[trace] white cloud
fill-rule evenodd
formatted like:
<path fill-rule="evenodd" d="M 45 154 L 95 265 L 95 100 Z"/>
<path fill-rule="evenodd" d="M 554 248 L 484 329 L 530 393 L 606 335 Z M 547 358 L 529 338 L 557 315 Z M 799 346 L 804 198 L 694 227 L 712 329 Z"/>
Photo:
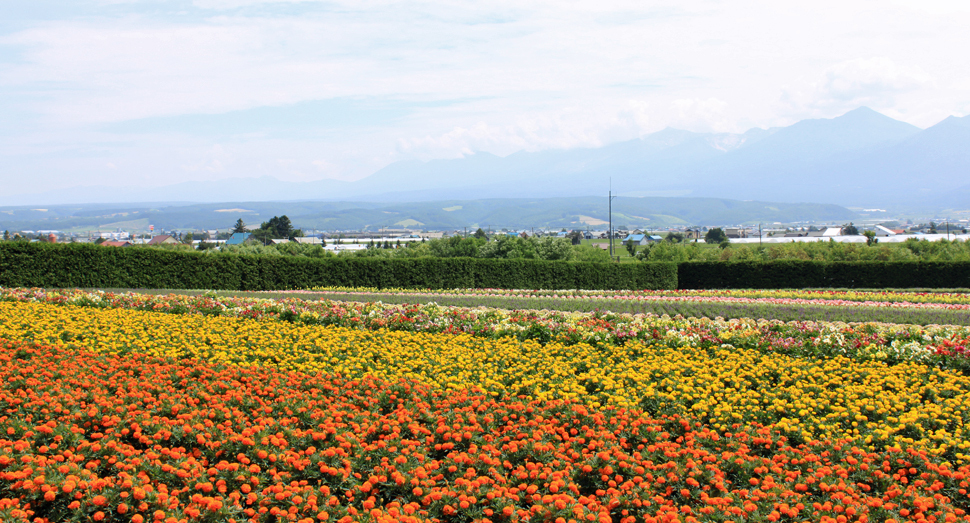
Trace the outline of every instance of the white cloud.
<path fill-rule="evenodd" d="M 0 52 L 12 51 L 13 60 L 0 61 L 0 110 L 17 109 L 11 129 L 31 129 L 30 133 L 7 133 L 0 142 L 0 160 L 26 174 L 23 180 L 62 182 L 51 173 L 71 172 L 71 165 L 104 167 L 109 160 L 118 179 L 154 172 L 160 184 L 174 176 L 254 176 L 359 178 L 397 159 L 451 157 L 482 150 L 504 155 L 521 150 L 596 146 L 639 136 L 670 126 L 697 131 L 726 132 L 788 124 L 805 117 L 830 117 L 864 104 L 924 127 L 950 114 L 966 112 L 970 70 L 967 2 L 899 0 L 877 5 L 868 0 L 824 0 L 798 4 L 748 0 L 681 2 L 603 1 L 599 2 L 523 1 L 349 1 L 195 0 L 187 15 L 156 16 L 136 3 L 124 3 L 125 16 L 96 12 L 72 19 L 24 23 L 29 28 L 0 36 Z M 229 137 L 161 131 L 152 136 L 120 135 L 98 130 L 106 123 L 153 117 L 207 114 L 342 98 L 412 103 L 405 112 L 376 124 L 345 123 L 348 127 L 322 137 L 268 137 L 268 132 Z M 279 165 L 278 158 L 292 159 L 291 165 Z"/>
<path fill-rule="evenodd" d="M 872 58 L 847 60 L 833 65 L 826 70 L 817 81 L 808 84 L 804 90 L 794 89 L 786 90 L 783 99 L 795 112 L 800 113 L 807 111 L 814 115 L 819 114 L 841 113 L 861 106 L 869 106 L 877 110 L 886 110 L 896 107 L 898 96 L 933 84 L 933 78 L 917 65 L 900 65 L 887 57 L 874 57 Z"/>
<path fill-rule="evenodd" d="M 965 13 L 970 12 L 970 4 L 964 0 L 890 0 L 891 3 L 911 9 L 930 13 L 938 15 L 947 15 L 957 13 Z"/>

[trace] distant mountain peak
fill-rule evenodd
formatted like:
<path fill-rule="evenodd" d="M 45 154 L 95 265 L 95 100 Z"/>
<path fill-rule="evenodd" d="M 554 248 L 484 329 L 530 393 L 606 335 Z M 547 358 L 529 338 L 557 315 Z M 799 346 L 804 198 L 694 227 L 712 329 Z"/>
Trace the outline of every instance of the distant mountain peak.
<path fill-rule="evenodd" d="M 951 115 L 937 124 L 932 127 L 938 128 L 941 127 L 955 127 L 970 128 L 970 116 L 959 117 Z"/>

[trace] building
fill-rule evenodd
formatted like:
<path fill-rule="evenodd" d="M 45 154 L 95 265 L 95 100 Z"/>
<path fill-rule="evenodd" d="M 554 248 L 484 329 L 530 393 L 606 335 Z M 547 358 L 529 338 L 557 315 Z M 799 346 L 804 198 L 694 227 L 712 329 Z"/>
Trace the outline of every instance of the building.
<path fill-rule="evenodd" d="M 878 237 L 885 237 L 894 236 L 902 233 L 902 230 L 897 231 L 897 230 L 890 229 L 881 225 L 877 225 L 871 229 Z"/>
<path fill-rule="evenodd" d="M 148 243 L 148 245 L 174 244 L 179 243 L 173 236 L 169 235 L 160 235 L 152 238 Z"/>
<path fill-rule="evenodd" d="M 318 237 L 314 237 L 296 237 L 295 241 L 301 244 L 319 245 L 323 245 L 325 243 L 323 239 Z"/>
<path fill-rule="evenodd" d="M 240 233 L 235 233 L 226 241 L 226 245 L 241 245 L 251 238 L 251 234 L 247 232 Z"/>
<path fill-rule="evenodd" d="M 631 234 L 622 240 L 623 245 L 629 243 L 627 242 L 631 242 L 637 245 L 646 245 L 649 241 L 647 235 L 641 234 Z"/>

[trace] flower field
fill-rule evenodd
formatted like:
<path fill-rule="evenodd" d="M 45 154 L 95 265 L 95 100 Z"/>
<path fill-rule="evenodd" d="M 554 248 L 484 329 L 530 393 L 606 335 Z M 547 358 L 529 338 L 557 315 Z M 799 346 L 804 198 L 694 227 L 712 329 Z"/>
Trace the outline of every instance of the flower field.
<path fill-rule="evenodd" d="M 78 290 L 0 289 L 0 301 L 34 302 L 98 308 L 121 309 L 262 319 L 282 319 L 309 325 L 334 325 L 354 328 L 470 335 L 494 339 L 512 337 L 520 340 L 555 341 L 563 344 L 620 345 L 633 340 L 651 343 L 659 342 L 673 348 L 684 347 L 715 349 L 724 344 L 758 350 L 763 353 L 816 357 L 825 356 L 843 356 L 858 361 L 917 362 L 967 373 L 970 369 L 970 327 L 942 325 L 920 326 L 901 324 L 796 321 L 790 322 L 743 319 L 674 318 L 647 314 L 573 313 L 544 310 L 508 310 L 479 307 L 449 307 L 436 304 L 391 304 L 329 301 L 306 301 L 294 298 L 270 299 L 235 297 L 88 292 Z"/>
<path fill-rule="evenodd" d="M 704 319 L 658 316 L 338 302 L 2 289 L 0 295 L 0 521 L 487 521 L 901 521 L 970 521 L 970 377 L 966 371 L 967 327 Z"/>
<path fill-rule="evenodd" d="M 139 354 L 115 356 L 74 349 L 5 342 L 1 347 L 5 435 L 0 436 L 0 465 L 3 474 L 0 513 L 6 521 L 414 521 L 418 520 L 569 521 L 888 521 L 893 520 L 966 521 L 968 468 L 939 464 L 928 454 L 910 447 L 868 451 L 846 442 L 827 440 L 793 446 L 783 434 L 747 422 L 723 431 L 677 416 L 652 417 L 634 409 L 591 409 L 577 401 L 538 402 L 512 397 L 497 399 L 472 389 L 448 392 L 403 381 L 349 380 L 259 366 L 252 368 L 156 358 Z"/>
<path fill-rule="evenodd" d="M 712 290 L 521 290 L 499 289 L 461 289 L 433 290 L 324 287 L 306 291 L 286 291 L 293 294 L 308 293 L 360 294 L 379 293 L 440 296 L 459 295 L 532 297 L 553 297 L 583 299 L 654 300 L 681 301 L 716 299 L 732 301 L 766 300 L 781 303 L 820 303 L 836 305 L 851 304 L 860 304 L 878 307 L 920 307 L 958 309 L 963 310 L 970 309 L 970 294 L 949 292 L 907 292 L 895 291 L 779 290 L 750 289 Z"/>

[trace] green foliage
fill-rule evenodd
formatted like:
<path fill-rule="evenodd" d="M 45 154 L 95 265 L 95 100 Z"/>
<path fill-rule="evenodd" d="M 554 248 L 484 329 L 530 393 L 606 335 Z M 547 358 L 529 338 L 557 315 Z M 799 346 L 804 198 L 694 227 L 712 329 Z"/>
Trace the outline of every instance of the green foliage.
<path fill-rule="evenodd" d="M 470 288 L 591 289 L 676 289 L 677 267 L 669 263 L 624 264 L 515 259 L 433 258 L 350 257 L 325 255 L 314 257 L 308 254 L 316 251 L 310 246 L 301 256 L 283 255 L 276 246 L 241 246 L 239 251 L 253 254 L 239 254 L 140 248 L 112 249 L 86 244 L 35 244 L 7 242 L 0 244 L 0 285 L 25 287 L 144 288 L 241 290 L 280 290 L 333 286 L 391 288 Z M 368 249 L 376 253 L 393 251 Z"/>
<path fill-rule="evenodd" d="M 242 218 L 238 218 L 236 222 L 232 231 L 232 233 L 242 233 L 247 232 L 246 229 L 246 225 Z"/>
<path fill-rule="evenodd" d="M 855 236 L 860 234 L 858 228 L 851 222 L 847 225 L 843 226 L 842 233 L 845 235 Z"/>
<path fill-rule="evenodd" d="M 720 251 L 696 243 L 674 244 L 663 242 L 652 245 L 643 251 L 643 259 L 650 261 L 752 261 L 807 260 L 837 262 L 868 261 L 970 261 L 970 242 L 957 240 L 947 241 L 943 239 L 935 241 L 910 239 L 901 243 L 874 243 L 870 246 L 859 243 L 844 243 L 831 241 L 775 243 L 769 244 L 724 244 L 725 249 Z"/>
<path fill-rule="evenodd" d="M 261 224 L 260 228 L 252 233 L 254 238 L 258 241 L 265 244 L 274 239 L 292 239 L 299 236 L 303 236 L 302 231 L 294 229 L 290 220 L 286 215 L 277 217 L 276 215 L 268 221 Z"/>
<path fill-rule="evenodd" d="M 876 237 L 876 233 L 871 230 L 867 230 L 862 233 L 866 238 L 867 246 L 871 246 L 879 242 Z"/>
<path fill-rule="evenodd" d="M 682 263 L 678 265 L 678 288 L 685 289 L 758 288 L 767 289 L 792 288 L 957 288 L 970 286 L 970 262 L 835 262 L 788 260 L 769 262 L 755 261 Z"/>
<path fill-rule="evenodd" d="M 722 229 L 718 228 L 711 228 L 705 235 L 705 242 L 709 244 L 719 244 L 723 242 L 728 240 L 726 233 Z"/>

